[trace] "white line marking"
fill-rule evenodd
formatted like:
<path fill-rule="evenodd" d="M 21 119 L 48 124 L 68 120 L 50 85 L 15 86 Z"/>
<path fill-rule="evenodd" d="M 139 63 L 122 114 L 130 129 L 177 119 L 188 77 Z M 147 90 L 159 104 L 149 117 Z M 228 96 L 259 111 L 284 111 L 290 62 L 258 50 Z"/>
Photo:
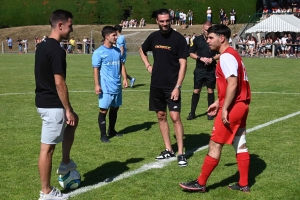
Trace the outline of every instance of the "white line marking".
<path fill-rule="evenodd" d="M 143 165 L 143 166 L 138 169 L 131 171 L 123 173 L 117 176 L 108 178 L 104 181 L 93 185 L 80 188 L 69 193 L 71 197 L 87 192 L 91 190 L 99 188 L 112 182 L 114 182 L 127 178 L 136 174 L 139 174 L 152 169 L 157 168 L 162 168 L 166 166 L 171 162 L 176 160 L 176 158 L 170 158 L 170 159 L 158 161 Z M 254 127 L 247 130 L 248 135 L 249 133 L 281 121 L 285 120 L 298 115 L 300 114 L 300 111 L 293 113 L 285 116 L 265 123 Z M 190 154 L 198 152 L 208 148 L 208 145 L 206 145 L 201 147 L 195 148 L 186 152 L 186 155 L 190 155 Z"/>
<path fill-rule="evenodd" d="M 287 95 L 300 95 L 300 93 L 296 93 L 280 92 L 250 92 L 253 94 L 270 94 Z M 14 93 L 4 93 L 0 94 L 0 96 L 18 95 L 23 95 L 36 94 L 33 92 L 18 92 Z M 124 89 L 123 92 L 149 92 L 149 90 L 143 90 L 127 88 L 128 89 Z M 94 91 L 92 90 L 84 90 L 80 91 L 68 91 L 71 93 L 94 93 Z M 194 90 L 180 90 L 183 92 L 191 92 Z"/>

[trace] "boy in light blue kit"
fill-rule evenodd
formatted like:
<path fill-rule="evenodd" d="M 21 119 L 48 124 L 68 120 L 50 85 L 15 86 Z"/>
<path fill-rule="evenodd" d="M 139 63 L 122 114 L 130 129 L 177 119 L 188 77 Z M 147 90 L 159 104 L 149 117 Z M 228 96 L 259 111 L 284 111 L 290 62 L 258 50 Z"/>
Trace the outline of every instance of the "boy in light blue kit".
<path fill-rule="evenodd" d="M 110 141 L 106 133 L 106 116 L 109 108 L 109 124 L 108 135 L 112 137 L 113 136 L 122 136 L 122 134 L 116 133 L 115 126 L 117 118 L 117 113 L 119 108 L 122 104 L 122 96 L 121 73 L 123 77 L 123 86 L 127 89 L 127 81 L 126 70 L 124 64 L 122 60 L 121 52 L 119 48 L 112 46 L 116 44 L 117 36 L 117 31 L 114 27 L 110 26 L 105 26 L 102 31 L 102 35 L 104 39 L 103 45 L 96 49 L 92 57 L 92 64 L 94 73 L 95 93 L 99 95 L 99 106 L 100 110 L 99 113 L 98 120 L 100 131 L 100 137 L 101 141 L 106 143 Z"/>
<path fill-rule="evenodd" d="M 127 54 L 126 55 L 127 51 L 126 40 L 124 36 L 124 35 L 121 34 L 122 30 L 122 27 L 120 25 L 116 25 L 113 27 L 117 29 L 117 36 L 118 36 L 116 44 L 119 49 L 120 49 L 122 57 L 122 61 L 124 65 L 125 65 Z M 130 85 L 131 89 L 133 87 L 136 80 L 135 78 L 130 76 L 130 75 L 127 74 L 127 77 L 130 81 Z"/>

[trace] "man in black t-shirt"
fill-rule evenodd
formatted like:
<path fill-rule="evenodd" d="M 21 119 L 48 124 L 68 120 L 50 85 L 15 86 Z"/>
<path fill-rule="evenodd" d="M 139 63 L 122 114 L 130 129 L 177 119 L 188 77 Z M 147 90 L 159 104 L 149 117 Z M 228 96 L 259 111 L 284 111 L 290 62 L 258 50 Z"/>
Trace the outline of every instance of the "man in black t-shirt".
<path fill-rule="evenodd" d="M 211 22 L 208 21 L 203 24 L 202 31 L 203 29 L 203 34 L 199 36 L 194 39 L 190 46 L 189 53 L 190 51 L 190 57 L 196 60 L 196 67 L 194 71 L 194 89 L 191 102 L 191 110 L 186 120 L 191 120 L 196 118 L 195 112 L 200 98 L 200 94 L 202 86 L 206 84 L 208 95 L 207 93 L 208 107 L 213 103 L 215 99 L 214 96 L 214 92 L 216 81 L 215 75 L 216 61 L 219 57 L 218 52 L 210 50 L 208 45 L 206 41 L 207 37 L 207 31 L 210 26 L 211 28 Z M 208 120 L 212 120 L 214 117 L 207 115 Z"/>
<path fill-rule="evenodd" d="M 63 39 L 69 39 L 69 33 L 73 31 L 72 24 L 73 15 L 69 12 L 64 10 L 57 10 L 52 13 L 50 17 L 51 33 L 48 38 L 42 41 L 37 48 L 35 58 L 35 80 L 36 84 L 35 95 L 36 93 L 35 102 L 39 114 L 43 121 L 42 126 L 40 152 L 38 166 L 40 174 L 41 186 L 40 199 L 65 199 L 69 198 L 69 194 L 63 194 L 57 189 L 51 186 L 50 181 L 52 165 L 52 158 L 56 144 L 62 142 L 62 160 L 57 172 L 60 176 L 66 174 L 71 170 L 75 170 L 77 166 L 70 158 L 70 152 L 74 139 L 75 132 L 79 119 L 70 104 L 67 86 L 65 81 L 66 77 L 66 53 L 59 43 Z"/>
<path fill-rule="evenodd" d="M 148 72 L 152 74 L 151 78 L 151 82 L 149 102 L 149 111 L 156 111 L 159 125 L 166 149 L 167 150 L 162 151 L 160 155 L 156 157 L 157 160 L 166 159 L 171 157 L 175 157 L 170 140 L 170 134 L 167 118 L 166 108 L 168 105 L 169 112 L 173 123 L 177 141 L 178 149 L 178 153 L 177 157 L 179 166 L 188 166 L 184 152 L 183 139 L 183 126 L 180 118 L 181 100 L 180 90 L 185 75 L 187 64 L 187 58 L 189 54 L 187 47 L 185 38 L 180 34 L 171 28 L 171 21 L 169 11 L 166 9 L 160 9 L 157 13 L 156 21 L 159 26 L 160 30 L 152 33 L 148 37 L 142 45 L 140 49 L 140 55 L 145 65 Z M 154 60 L 153 67 L 149 62 L 147 54 L 147 51 L 152 51 Z"/>

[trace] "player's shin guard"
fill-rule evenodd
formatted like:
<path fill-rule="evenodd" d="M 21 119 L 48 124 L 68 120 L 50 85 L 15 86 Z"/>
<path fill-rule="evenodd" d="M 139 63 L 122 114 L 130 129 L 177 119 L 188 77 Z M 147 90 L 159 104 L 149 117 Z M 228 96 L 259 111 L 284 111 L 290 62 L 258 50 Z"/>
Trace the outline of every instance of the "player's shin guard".
<path fill-rule="evenodd" d="M 191 113 L 194 114 L 195 114 L 196 109 L 200 98 L 200 94 L 193 93 L 191 103 Z"/>
<path fill-rule="evenodd" d="M 117 118 L 117 114 L 118 110 L 116 110 L 110 109 L 109 114 L 109 127 L 110 131 L 115 131 L 115 126 Z"/>
<path fill-rule="evenodd" d="M 98 122 L 101 136 L 102 135 L 106 135 L 106 121 L 105 117 L 106 119 L 106 114 L 104 114 L 100 112 L 99 113 L 98 118 Z"/>
<path fill-rule="evenodd" d="M 198 183 L 202 186 L 206 185 L 206 183 L 208 179 L 212 172 L 218 164 L 219 160 L 216 159 L 211 157 L 208 155 L 207 154 L 204 160 L 204 162 L 202 166 L 202 170 L 200 176 L 198 178 Z"/>
<path fill-rule="evenodd" d="M 248 177 L 250 162 L 250 156 L 248 152 L 243 152 L 241 153 L 237 153 L 236 156 L 237 163 L 240 176 L 239 183 L 239 185 L 243 187 L 248 185 Z"/>

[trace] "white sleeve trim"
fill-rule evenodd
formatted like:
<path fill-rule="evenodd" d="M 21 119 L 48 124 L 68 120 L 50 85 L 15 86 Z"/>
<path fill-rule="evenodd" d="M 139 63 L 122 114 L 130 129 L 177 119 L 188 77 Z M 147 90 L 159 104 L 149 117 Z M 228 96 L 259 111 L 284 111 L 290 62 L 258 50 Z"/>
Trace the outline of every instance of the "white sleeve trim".
<path fill-rule="evenodd" d="M 220 66 L 226 79 L 232 75 L 236 77 L 239 75 L 237 73 L 238 69 L 238 63 L 236 59 L 232 54 L 228 53 L 225 53 L 220 56 Z"/>

